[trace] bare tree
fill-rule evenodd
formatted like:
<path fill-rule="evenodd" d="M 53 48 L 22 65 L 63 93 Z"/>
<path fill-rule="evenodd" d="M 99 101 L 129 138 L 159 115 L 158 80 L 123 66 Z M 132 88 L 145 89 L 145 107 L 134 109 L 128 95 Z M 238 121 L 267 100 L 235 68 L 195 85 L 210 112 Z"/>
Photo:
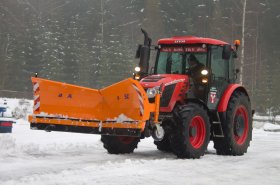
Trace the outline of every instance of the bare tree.
<path fill-rule="evenodd" d="M 244 53 L 245 53 L 244 51 L 245 47 L 244 49 L 245 41 L 245 29 L 246 13 L 246 8 L 247 0 L 243 0 L 243 5 L 242 20 L 242 35 L 241 50 L 241 57 L 240 64 L 241 64 L 240 71 L 240 84 L 243 85 L 243 73 L 244 69 L 243 71 L 244 61 Z"/>

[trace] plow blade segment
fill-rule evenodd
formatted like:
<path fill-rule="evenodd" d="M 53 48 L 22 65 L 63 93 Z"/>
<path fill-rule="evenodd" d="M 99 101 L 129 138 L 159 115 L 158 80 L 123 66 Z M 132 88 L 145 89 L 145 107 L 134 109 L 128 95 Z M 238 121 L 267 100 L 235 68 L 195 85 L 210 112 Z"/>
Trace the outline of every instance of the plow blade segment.
<path fill-rule="evenodd" d="M 37 78 L 32 78 L 33 87 L 34 95 L 34 114 L 36 115 L 55 117 L 73 118 L 88 119 L 99 119 L 102 117 L 101 108 L 102 97 L 99 91 L 97 90 L 87 88 L 53 81 Z"/>
<path fill-rule="evenodd" d="M 103 98 L 102 105 L 104 115 L 108 118 L 114 118 L 124 114 L 129 118 L 133 120 L 148 120 L 150 115 L 151 110 L 149 108 L 149 102 L 146 93 L 142 87 L 139 82 L 131 79 L 126 80 L 122 81 L 106 88 L 100 90 L 101 94 Z M 122 119 L 122 116 L 120 116 L 119 119 Z"/>
<path fill-rule="evenodd" d="M 146 93 L 138 81 L 131 79 L 127 79 L 100 90 L 92 89 L 84 87 L 67 84 L 39 78 L 32 78 L 34 97 L 34 106 L 33 115 L 28 116 L 32 128 L 50 130 L 77 132 L 92 133 L 105 134 L 120 135 L 139 136 L 144 129 L 146 121 L 150 120 L 150 113 L 155 110 L 154 104 L 149 103 Z"/>

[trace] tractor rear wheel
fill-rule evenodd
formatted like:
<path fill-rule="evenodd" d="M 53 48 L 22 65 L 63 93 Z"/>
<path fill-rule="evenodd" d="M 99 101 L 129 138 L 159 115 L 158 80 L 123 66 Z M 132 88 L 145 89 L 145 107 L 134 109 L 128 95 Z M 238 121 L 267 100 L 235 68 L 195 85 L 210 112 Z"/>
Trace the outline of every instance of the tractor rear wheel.
<path fill-rule="evenodd" d="M 247 95 L 241 92 L 235 92 L 232 96 L 229 102 L 226 113 L 226 118 L 224 122 L 222 120 L 222 126 L 224 134 L 224 138 L 213 138 L 214 143 L 214 147 L 216 150 L 218 155 L 242 155 L 247 152 L 247 148 L 248 148 L 252 139 L 252 115 L 250 103 L 249 99 Z"/>
<path fill-rule="evenodd" d="M 101 138 L 101 140 L 103 143 L 104 148 L 107 149 L 108 153 L 113 154 L 117 154 L 132 153 L 137 146 L 140 140 L 141 139 L 137 137 L 119 136 L 114 136 L 102 135 Z"/>
<path fill-rule="evenodd" d="M 200 105 L 194 103 L 190 103 L 179 108 L 177 116 L 177 125 L 175 131 L 171 133 L 170 141 L 172 149 L 175 155 L 179 158 L 199 158 L 204 155 L 208 145 L 210 138 L 210 124 L 208 115 L 205 109 Z"/>

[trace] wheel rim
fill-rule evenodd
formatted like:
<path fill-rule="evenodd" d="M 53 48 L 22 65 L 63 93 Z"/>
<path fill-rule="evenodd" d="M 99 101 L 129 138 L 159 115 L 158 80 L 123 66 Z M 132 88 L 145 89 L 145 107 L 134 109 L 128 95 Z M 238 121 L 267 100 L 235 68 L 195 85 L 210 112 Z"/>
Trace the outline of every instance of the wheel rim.
<path fill-rule="evenodd" d="M 193 147 L 197 149 L 200 148 L 203 144 L 205 140 L 206 130 L 205 123 L 204 119 L 200 116 L 194 116 L 196 117 L 192 118 L 191 123 L 189 127 L 189 136 L 190 142 Z"/>
<path fill-rule="evenodd" d="M 238 107 L 235 113 L 234 120 L 234 138 L 237 144 L 242 145 L 246 140 L 248 133 L 249 126 L 248 113 L 246 108 L 242 105 Z"/>
<path fill-rule="evenodd" d="M 118 137 L 121 143 L 122 142 L 124 144 L 128 144 L 132 143 L 135 139 L 134 137 L 120 136 Z"/>

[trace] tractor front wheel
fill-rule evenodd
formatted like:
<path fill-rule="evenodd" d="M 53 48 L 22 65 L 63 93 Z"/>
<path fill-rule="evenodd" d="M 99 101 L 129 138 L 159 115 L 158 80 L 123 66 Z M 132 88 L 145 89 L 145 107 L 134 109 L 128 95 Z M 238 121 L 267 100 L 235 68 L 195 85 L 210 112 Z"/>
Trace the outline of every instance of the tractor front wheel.
<path fill-rule="evenodd" d="M 174 153 L 179 158 L 199 158 L 204 155 L 208 145 L 210 137 L 210 124 L 208 115 L 205 109 L 201 105 L 190 103 L 179 108 L 177 116 L 177 126 L 174 132 L 173 131 L 170 140 L 171 146 Z"/>
<path fill-rule="evenodd" d="M 136 137 L 120 136 L 116 136 L 102 135 L 101 138 L 101 140 L 103 143 L 104 148 L 107 149 L 108 153 L 113 154 L 117 154 L 132 153 L 137 146 L 140 140 L 140 138 Z"/>
<path fill-rule="evenodd" d="M 219 155 L 242 155 L 247 152 L 247 148 L 249 147 L 250 142 L 252 138 L 252 115 L 250 103 L 247 95 L 241 92 L 235 92 L 232 96 L 229 102 L 226 113 L 226 119 L 222 122 L 222 126 L 224 134 L 224 138 L 213 138 L 214 143 L 214 147 Z"/>
<path fill-rule="evenodd" d="M 162 127 L 163 127 L 165 133 L 164 138 L 160 141 L 154 141 L 154 143 L 157 147 L 158 150 L 165 152 L 172 152 L 172 149 L 170 145 L 170 136 L 174 122 L 172 119 L 167 119 L 169 118 L 165 119 L 164 119 L 162 123 Z"/>

